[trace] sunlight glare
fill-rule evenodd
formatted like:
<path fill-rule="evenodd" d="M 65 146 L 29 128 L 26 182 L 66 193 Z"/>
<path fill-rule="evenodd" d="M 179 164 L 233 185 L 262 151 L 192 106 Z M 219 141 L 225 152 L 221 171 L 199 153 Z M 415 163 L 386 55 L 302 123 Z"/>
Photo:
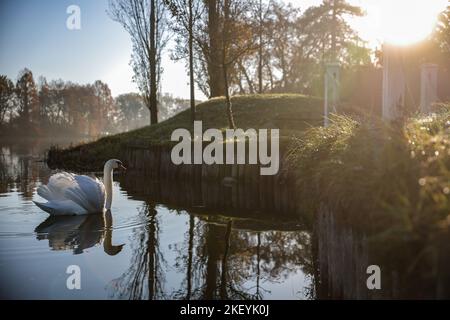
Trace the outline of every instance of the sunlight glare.
<path fill-rule="evenodd" d="M 376 4 L 378 11 L 375 15 L 379 21 L 372 27 L 379 28 L 378 32 L 381 39 L 387 42 L 400 45 L 405 45 L 420 41 L 428 36 L 432 31 L 436 23 L 439 13 L 445 10 L 448 3 L 447 0 L 394 0 L 396 1 L 380 0 Z"/>

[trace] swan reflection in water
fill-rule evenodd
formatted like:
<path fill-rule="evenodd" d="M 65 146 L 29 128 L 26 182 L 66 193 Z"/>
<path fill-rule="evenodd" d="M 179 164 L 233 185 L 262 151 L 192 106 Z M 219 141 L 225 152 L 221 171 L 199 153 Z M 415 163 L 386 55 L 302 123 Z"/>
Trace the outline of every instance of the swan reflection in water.
<path fill-rule="evenodd" d="M 112 215 L 110 209 L 104 213 L 73 216 L 50 216 L 35 229 L 37 240 L 48 240 L 50 247 L 54 250 L 73 250 L 73 254 L 82 254 L 83 250 L 94 246 L 103 242 L 104 253 L 113 256 L 117 254 L 121 251 L 124 244 L 116 245 L 112 245 Z"/>

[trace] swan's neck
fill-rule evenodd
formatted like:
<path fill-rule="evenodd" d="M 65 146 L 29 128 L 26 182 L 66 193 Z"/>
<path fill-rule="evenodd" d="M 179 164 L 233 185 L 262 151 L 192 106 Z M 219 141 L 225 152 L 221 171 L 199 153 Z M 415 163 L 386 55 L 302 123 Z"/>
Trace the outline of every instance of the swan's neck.
<path fill-rule="evenodd" d="M 105 165 L 104 169 L 104 173 L 103 178 L 104 176 L 104 183 L 106 195 L 105 207 L 106 211 L 111 209 L 112 197 L 112 187 L 113 173 L 113 169 L 109 166 Z"/>

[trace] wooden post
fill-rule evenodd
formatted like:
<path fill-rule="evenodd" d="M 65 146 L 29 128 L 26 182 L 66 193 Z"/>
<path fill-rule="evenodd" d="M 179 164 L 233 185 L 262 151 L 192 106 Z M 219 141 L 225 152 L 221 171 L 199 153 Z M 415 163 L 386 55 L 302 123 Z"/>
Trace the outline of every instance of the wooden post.
<path fill-rule="evenodd" d="M 339 63 L 330 63 L 326 65 L 325 77 L 324 82 L 325 86 L 324 95 L 324 125 L 326 128 L 329 124 L 329 112 L 337 112 L 337 105 L 339 98 L 339 84 L 340 86 L 339 77 L 340 79 L 339 70 Z"/>
<path fill-rule="evenodd" d="M 426 63 L 421 66 L 421 94 L 420 111 L 423 113 L 429 113 L 431 110 L 431 106 L 434 102 L 438 101 L 437 95 L 438 69 L 438 65 L 430 63 Z"/>
<path fill-rule="evenodd" d="M 403 112 L 405 105 L 405 77 L 403 67 L 403 59 L 402 48 L 393 46 L 389 44 L 383 44 L 383 76 L 382 99 L 382 118 L 389 120 L 394 120 L 402 117 Z"/>

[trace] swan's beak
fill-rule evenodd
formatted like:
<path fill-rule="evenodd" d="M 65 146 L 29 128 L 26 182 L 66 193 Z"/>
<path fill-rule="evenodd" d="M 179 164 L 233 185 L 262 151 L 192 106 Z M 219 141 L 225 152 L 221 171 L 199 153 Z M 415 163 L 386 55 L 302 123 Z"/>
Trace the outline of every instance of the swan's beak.
<path fill-rule="evenodd" d="M 121 170 L 126 171 L 126 167 L 125 167 L 121 164 L 120 163 L 119 167 Z"/>

